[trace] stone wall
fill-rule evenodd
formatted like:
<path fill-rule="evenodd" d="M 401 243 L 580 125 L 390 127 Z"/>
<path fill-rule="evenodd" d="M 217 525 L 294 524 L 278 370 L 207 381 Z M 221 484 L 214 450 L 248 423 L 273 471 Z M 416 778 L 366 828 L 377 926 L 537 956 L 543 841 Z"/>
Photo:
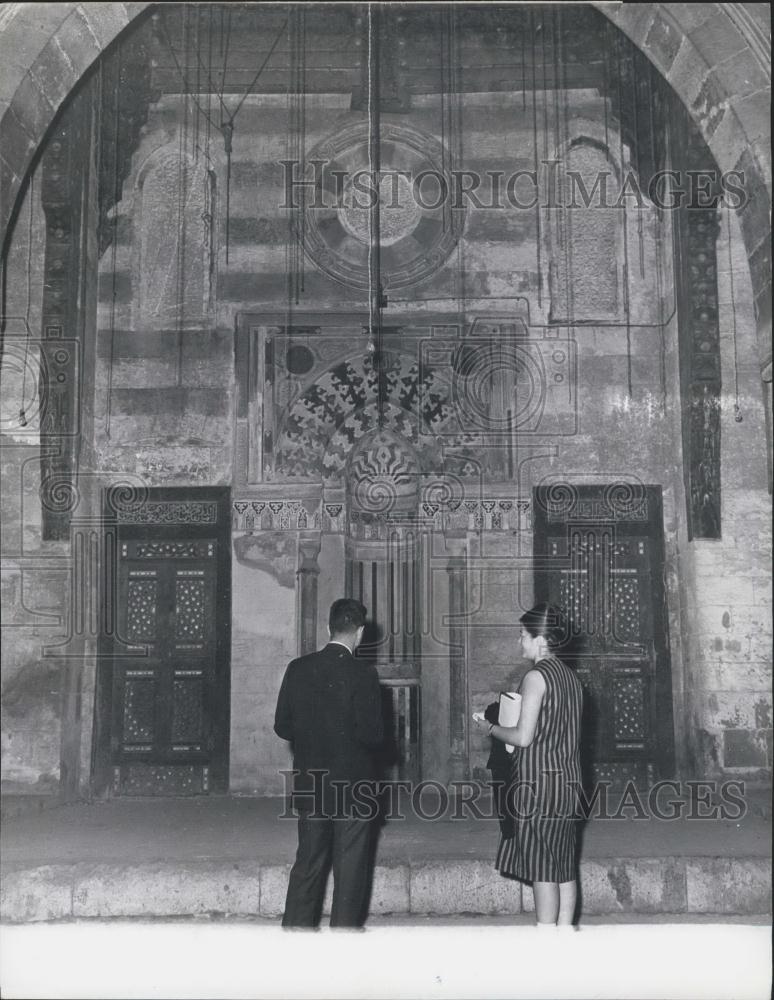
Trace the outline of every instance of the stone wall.
<path fill-rule="evenodd" d="M 124 196 L 111 217 L 112 239 L 100 262 L 95 409 L 95 447 L 101 473 L 110 476 L 137 475 L 149 485 L 219 485 L 231 482 L 233 370 L 233 315 L 228 327 L 216 323 L 206 240 L 202 234 L 203 186 L 207 177 L 202 164 L 186 155 L 173 156 L 165 129 L 171 127 L 157 116 L 148 126 L 123 187 Z"/>
<path fill-rule="evenodd" d="M 664 323 L 672 302 L 668 222 L 647 211 L 631 215 L 627 248 L 639 276 L 631 284 L 627 329 L 622 290 L 610 266 L 622 244 L 588 245 L 581 288 L 588 324 L 574 330 L 579 366 L 577 433 L 527 448 L 509 486 L 522 497 L 547 473 L 583 481 L 631 476 L 664 489 L 667 575 L 677 732 L 685 773 L 706 775 L 737 768 L 754 775 L 771 766 L 770 655 L 766 465 L 750 276 L 738 230 L 732 242 L 735 317 L 723 240 L 719 242 L 723 343 L 723 541 L 687 543 L 682 480 L 676 322 Z M 287 216 L 278 161 L 288 156 L 284 97 L 246 100 L 235 129 L 228 260 L 223 226 L 225 162 L 222 148 L 211 148 L 217 179 L 216 193 L 195 152 L 179 157 L 181 101 L 167 96 L 153 109 L 116 212 L 113 242 L 100 261 L 92 472 L 105 480 L 131 473 L 152 485 L 217 485 L 240 481 L 234 450 L 234 331 L 237 314 L 325 309 L 364 312 L 364 291 L 348 289 L 308 262 L 297 300 L 288 301 Z M 280 792 L 275 772 L 288 761 L 286 749 L 271 731 L 274 703 L 284 665 L 296 652 L 296 532 L 234 532 L 231 784 L 239 792 Z M 442 300 L 450 318 L 496 310 L 507 317 L 513 296 L 526 296 L 534 325 L 547 322 L 552 305 L 548 265 L 558 252 L 547 216 L 539 244 L 536 212 L 491 213 L 471 207 L 461 245 L 421 283 L 390 296 L 395 317 Z M 502 687 L 514 687 L 526 666 L 516 655 L 517 609 L 532 602 L 531 569 L 516 572 L 501 562 L 531 554 L 528 530 L 504 539 L 469 540 L 469 556 L 493 564 L 470 574 L 468 658 L 471 700 L 480 708 Z M 40 631 L 21 622 L 18 632 L 3 631 L 16 665 L 4 686 L 4 778 L 51 786 L 58 776 L 58 679 L 40 657 Z M 27 599 L 17 554 L 60 555 L 55 545 L 44 549 L 35 528 L 36 442 L 17 449 L 3 449 L 4 490 L 8 489 L 9 604 L 64 618 L 66 561 L 37 579 Z M 532 168 L 532 124 L 519 95 L 466 101 L 462 167 L 513 170 Z M 427 776 L 446 775 L 448 738 L 448 665 L 440 648 L 423 678 Z M 336 128 L 363 117 L 348 111 L 348 102 L 310 99 L 309 149 Z M 606 116 L 599 96 L 574 95 L 570 127 L 598 136 Z M 17 226 L 10 284 L 13 308 L 24 313 L 25 234 Z M 317 634 L 324 641 L 325 612 L 343 579 L 323 566 Z M 596 323 L 587 278 L 598 270 L 606 276 L 605 321 Z M 438 123 L 438 102 L 425 101 L 410 118 L 411 127 L 434 133 Z M 567 140 L 546 101 L 546 141 L 552 153 Z M 33 504 L 23 522 L 33 544 L 23 551 L 13 495 Z M 734 319 L 743 423 L 733 413 Z M 473 767 L 481 768 L 486 750 L 479 733 L 471 735 Z M 443 583 L 433 612 L 435 633 L 443 631 Z M 324 539 L 321 565 L 339 544 L 332 535 Z M 214 231 L 201 228 L 209 207 L 220 222 Z M 33 478 L 22 488 L 22 468 Z M 187 193 L 181 205 L 176 186 Z"/>
<path fill-rule="evenodd" d="M 694 540 L 688 544 L 682 519 L 678 534 L 686 692 L 686 731 L 691 774 L 745 776 L 750 780 L 770 780 L 772 761 L 771 497 L 768 490 L 762 382 L 754 354 L 755 327 L 749 269 L 745 266 L 743 246 L 736 219 L 723 212 L 717 247 L 723 389 L 721 470 L 723 497 L 721 541 Z"/>
<path fill-rule="evenodd" d="M 45 224 L 40 198 L 39 170 L 33 177 L 20 216 L 9 260 L 7 309 L 8 317 L 0 377 L 0 405 L 2 409 L 2 434 L 0 442 L 2 517 L 0 524 L 2 544 L 2 787 L 13 790 L 56 793 L 59 781 L 61 698 L 60 662 L 44 655 L 44 649 L 63 641 L 68 613 L 68 546 L 62 542 L 43 542 L 40 488 L 40 402 L 38 397 Z M 26 426 L 21 426 L 20 409 L 25 409 Z"/>
<path fill-rule="evenodd" d="M 290 284 L 289 213 L 283 208 L 285 175 L 279 161 L 290 156 L 286 98 L 249 96 L 235 124 L 229 203 L 228 261 L 224 220 L 226 163 L 220 137 L 213 134 L 209 150 L 217 176 L 215 194 L 198 156 L 190 154 L 183 123 L 190 111 L 178 97 L 167 96 L 153 106 L 113 221 L 114 241 L 100 263 L 96 446 L 103 474 L 137 474 L 152 486 L 245 481 L 232 456 L 233 334 L 238 314 L 285 313 L 290 324 L 302 311 L 349 311 L 366 316 L 366 289 L 343 285 L 307 259 L 299 288 Z M 580 477 L 607 457 L 606 474 L 638 474 L 644 481 L 664 483 L 664 456 L 670 453 L 672 424 L 663 406 L 657 333 L 637 331 L 630 339 L 633 396 L 629 398 L 624 290 L 616 259 L 623 250 L 623 212 L 589 213 L 605 223 L 585 246 L 583 267 L 572 268 L 569 257 L 583 245 L 565 246 L 569 220 L 546 210 L 488 209 L 469 202 L 461 243 L 418 282 L 389 292 L 389 316 L 433 310 L 457 322 L 460 311 L 469 318 L 496 310 L 506 316 L 527 301 L 534 331 L 567 309 L 566 290 L 575 285 L 574 308 L 582 319 L 602 318 L 608 326 L 582 328 L 575 336 L 581 382 L 575 387 L 579 425 L 571 436 L 547 449 L 529 440 L 502 495 L 530 497 L 532 485 L 546 474 L 566 471 Z M 231 786 L 237 791 L 281 791 L 275 771 L 288 757 L 272 731 L 273 706 L 285 662 L 296 653 L 293 556 L 287 551 L 275 567 L 260 547 L 289 544 L 294 536 L 259 532 L 234 538 L 234 629 L 232 672 Z M 572 141 L 586 136 L 598 144 L 605 139 L 605 104 L 597 94 L 582 91 L 568 94 L 561 109 L 551 95 L 537 94 L 535 109 L 517 93 L 465 97 L 457 169 L 501 172 L 505 176 L 533 169 L 535 155 L 553 157 Z M 476 704 L 504 685 L 514 686 L 525 667 L 517 652 L 518 609 L 532 602 L 529 518 L 521 531 L 468 546 L 481 567 L 470 576 L 469 598 L 475 608 L 467 622 L 469 695 Z M 446 640 L 446 556 L 442 553 L 426 557 L 432 597 L 423 645 L 423 759 L 425 776 L 449 780 L 449 658 Z M 658 257 L 659 221 L 647 208 L 630 224 L 628 250 L 647 278 L 631 287 L 628 304 L 630 323 L 657 323 L 664 307 L 658 296 L 667 262 Z M 308 98 L 307 156 L 332 156 L 325 140 L 362 124 L 363 115 L 336 96 Z M 343 552 L 331 567 L 322 553 L 317 632 L 322 644 L 328 604 L 343 592 Z M 438 98 L 417 98 L 413 112 L 394 119 L 403 128 L 439 138 L 442 108 Z M 507 566 L 502 545 L 519 552 L 524 566 L 517 573 Z M 465 486 L 480 501 L 486 467 Z M 201 214 L 210 206 L 219 222 L 212 233 L 202 227 Z M 474 768 L 484 763 L 478 734 L 471 734 Z M 578 216 L 573 233 L 581 238 L 590 216 Z M 175 183 L 186 190 L 185 207 L 173 198 Z M 488 463 L 507 479 L 505 457 Z M 620 156 L 620 141 L 610 132 L 611 157 Z M 603 159 L 574 167 L 610 167 Z M 554 458 L 529 460 L 541 450 Z M 478 196 L 486 205 L 492 193 L 482 190 Z M 645 423 L 649 434 L 631 434 Z M 485 565 L 497 547 L 496 565 Z M 516 195 L 528 202 L 527 187 Z"/>
<path fill-rule="evenodd" d="M 273 733 L 273 720 L 277 694 L 286 665 L 296 654 L 296 593 L 297 540 L 294 532 L 267 532 L 252 534 L 236 533 L 234 537 L 232 572 L 233 591 L 231 684 L 232 694 L 231 725 L 230 786 L 236 793 L 257 794 L 281 794 L 282 786 L 278 778 L 278 770 L 293 766 L 286 744 Z"/>

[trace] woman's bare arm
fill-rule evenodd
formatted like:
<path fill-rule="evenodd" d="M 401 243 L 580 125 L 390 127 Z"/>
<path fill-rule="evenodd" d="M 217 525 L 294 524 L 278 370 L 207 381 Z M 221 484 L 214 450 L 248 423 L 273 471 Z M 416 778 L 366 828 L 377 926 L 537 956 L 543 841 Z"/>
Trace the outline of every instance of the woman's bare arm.
<path fill-rule="evenodd" d="M 533 669 L 527 672 L 522 682 L 521 688 L 522 700 L 520 716 L 517 725 L 512 727 L 506 727 L 494 725 L 490 731 L 492 736 L 505 743 L 520 747 L 528 747 L 534 739 L 540 709 L 546 689 L 544 677 L 539 671 Z"/>

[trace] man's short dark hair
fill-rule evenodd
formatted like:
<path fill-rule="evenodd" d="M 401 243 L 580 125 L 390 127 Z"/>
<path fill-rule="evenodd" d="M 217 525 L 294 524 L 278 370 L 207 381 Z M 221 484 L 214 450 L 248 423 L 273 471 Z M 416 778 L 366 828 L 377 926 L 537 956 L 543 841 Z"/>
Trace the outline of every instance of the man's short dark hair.
<path fill-rule="evenodd" d="M 363 604 L 353 598 L 344 598 L 335 601 L 331 606 L 329 614 L 329 627 L 331 635 L 343 633 L 353 633 L 366 623 L 367 611 Z"/>

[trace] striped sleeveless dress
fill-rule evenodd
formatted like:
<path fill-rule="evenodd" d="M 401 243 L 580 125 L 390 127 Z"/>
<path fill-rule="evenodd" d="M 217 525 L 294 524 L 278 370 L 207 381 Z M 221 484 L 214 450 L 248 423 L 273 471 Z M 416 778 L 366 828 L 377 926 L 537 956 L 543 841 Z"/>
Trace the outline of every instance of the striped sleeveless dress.
<path fill-rule="evenodd" d="M 509 809 L 515 820 L 515 835 L 508 839 L 500 838 L 495 866 L 501 874 L 526 881 L 567 882 L 576 879 L 577 790 L 581 781 L 580 754 L 580 733 L 583 695 L 580 681 L 571 669 L 556 657 L 551 656 L 536 663 L 534 668 L 544 677 L 546 689 L 538 718 L 534 740 L 529 747 L 515 749 L 507 800 Z"/>

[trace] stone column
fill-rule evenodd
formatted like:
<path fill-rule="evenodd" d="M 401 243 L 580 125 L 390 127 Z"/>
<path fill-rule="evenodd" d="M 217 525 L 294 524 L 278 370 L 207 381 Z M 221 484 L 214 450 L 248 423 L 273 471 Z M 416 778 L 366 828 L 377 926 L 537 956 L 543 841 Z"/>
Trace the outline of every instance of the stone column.
<path fill-rule="evenodd" d="M 450 744 L 451 780 L 460 780 L 469 777 L 469 729 L 468 725 L 469 703 L 468 691 L 466 627 L 461 618 L 467 609 L 466 559 L 463 539 L 454 539 L 454 553 L 449 557 L 447 565 L 449 604 L 449 645 L 450 723 Z"/>
<path fill-rule="evenodd" d="M 297 593 L 297 647 L 300 656 L 313 651 L 317 648 L 317 626 L 318 580 L 320 569 L 317 561 L 321 546 L 321 539 L 319 533 L 312 536 L 301 536 L 299 540 L 299 567 L 296 575 L 298 580 Z"/>
<path fill-rule="evenodd" d="M 62 713 L 60 756 L 60 797 L 67 802 L 77 800 L 82 786 L 81 766 L 82 760 L 84 675 L 87 658 L 93 657 L 99 632 L 99 569 L 101 560 L 100 533 L 84 518 L 72 522 L 71 541 L 71 556 L 72 562 L 69 589 L 70 598 L 68 640 L 55 651 L 61 658 L 61 677 Z"/>

